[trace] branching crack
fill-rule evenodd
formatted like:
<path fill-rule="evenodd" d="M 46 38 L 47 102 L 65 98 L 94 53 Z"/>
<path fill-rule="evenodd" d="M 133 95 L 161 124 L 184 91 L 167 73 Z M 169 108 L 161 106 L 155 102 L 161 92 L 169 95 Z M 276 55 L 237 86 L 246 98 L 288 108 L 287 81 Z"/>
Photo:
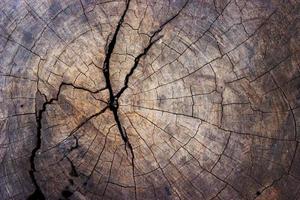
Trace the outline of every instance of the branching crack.
<path fill-rule="evenodd" d="M 45 101 L 43 104 L 41 109 L 39 110 L 38 111 L 36 107 L 36 122 L 37 126 L 36 129 L 37 133 L 36 137 L 37 139 L 35 148 L 32 150 L 30 158 L 30 164 L 31 168 L 29 171 L 30 177 L 35 187 L 35 191 L 26 199 L 31 200 L 36 200 L 36 199 L 40 200 L 44 200 L 46 198 L 45 197 L 36 179 L 35 174 L 36 171 L 35 160 L 37 152 L 40 151 L 42 139 L 41 141 L 42 131 L 42 124 L 43 114 L 46 110 L 47 106 L 51 104 L 56 101 L 58 101 L 60 93 L 61 93 L 63 86 L 72 86 L 73 88 L 83 90 L 92 93 L 97 93 L 103 90 L 104 89 L 101 89 L 94 91 L 89 90 L 85 88 L 76 86 L 71 83 L 68 83 L 62 82 L 59 87 L 58 91 L 55 97 Z M 104 109 L 94 115 L 92 115 L 92 117 L 97 116 L 102 113 L 108 108 L 106 106 Z M 88 121 L 91 117 L 90 117 L 81 124 L 81 126 Z M 41 93 L 39 90 L 37 92 Z"/>
<path fill-rule="evenodd" d="M 36 161 L 36 156 L 41 147 L 42 137 L 42 123 L 43 115 L 46 110 L 47 106 L 58 100 L 61 91 L 63 86 L 71 86 L 76 89 L 82 90 L 90 93 L 95 94 L 104 90 L 109 90 L 109 99 L 106 107 L 88 118 L 78 126 L 70 133 L 68 137 L 72 136 L 76 131 L 91 119 L 105 112 L 109 108 L 112 113 L 114 117 L 115 122 L 122 139 L 125 144 L 125 150 L 127 154 L 127 147 L 129 148 L 131 156 L 132 167 L 133 173 L 133 177 L 135 177 L 134 154 L 133 148 L 130 142 L 126 131 L 121 122 L 118 112 L 119 104 L 118 100 L 128 87 L 129 81 L 134 72 L 138 66 L 142 58 L 145 57 L 151 48 L 162 36 L 159 34 L 167 24 L 174 20 L 181 12 L 185 8 L 189 1 L 187 0 L 181 9 L 177 13 L 160 25 L 158 29 L 153 32 L 150 36 L 148 43 L 141 53 L 135 57 L 133 66 L 131 68 L 128 74 L 126 74 L 123 87 L 116 93 L 114 93 L 111 82 L 110 77 L 110 60 L 114 50 L 117 40 L 118 35 L 124 21 L 126 14 L 129 9 L 130 1 L 132 0 L 127 0 L 125 9 L 120 19 L 112 36 L 112 39 L 107 41 L 105 59 L 103 65 L 103 74 L 105 79 L 106 85 L 105 87 L 98 90 L 92 91 L 88 89 L 82 87 L 76 86 L 70 83 L 61 83 L 59 87 L 58 91 L 55 97 L 45 101 L 42 105 L 42 107 L 39 111 L 36 107 L 36 120 L 37 128 L 36 126 L 37 133 L 36 134 L 37 139 L 35 147 L 31 152 L 30 161 L 31 168 L 29 172 L 32 182 L 35 187 L 35 191 L 26 199 L 37 199 L 44 200 L 45 196 L 37 182 L 35 174 L 36 170 L 35 159 Z M 77 176 L 77 172 L 73 163 L 66 155 L 67 160 L 70 162 L 73 174 Z M 78 148 L 78 141 L 76 140 L 77 144 L 74 148 Z M 135 188 L 135 199 L 136 197 L 136 186 Z M 41 92 L 38 90 L 39 94 Z M 72 151 L 73 149 L 69 150 Z"/>
<path fill-rule="evenodd" d="M 38 152 L 41 147 L 41 138 L 42 124 L 42 120 L 43 114 L 46 110 L 47 105 L 49 105 L 58 100 L 61 89 L 64 84 L 62 83 L 59 88 L 58 92 L 55 97 L 50 99 L 50 100 L 43 103 L 42 107 L 43 108 L 38 111 L 36 111 L 37 135 L 37 139 L 35 148 L 32 150 L 30 158 L 30 162 L 31 168 L 29 172 L 31 179 L 36 189 L 35 190 L 27 199 L 29 200 L 33 199 L 37 199 L 41 200 L 45 199 L 45 197 L 38 184 L 34 173 L 36 172 L 35 160 L 37 152 Z"/>
<path fill-rule="evenodd" d="M 147 54 L 151 48 L 162 36 L 157 35 L 162 31 L 165 26 L 177 17 L 186 6 L 188 4 L 188 0 L 185 3 L 181 9 L 177 13 L 167 20 L 156 30 L 151 34 L 149 41 L 147 45 L 139 55 L 134 59 L 134 63 L 129 72 L 125 77 L 124 86 L 115 94 L 114 94 L 111 83 L 110 78 L 110 60 L 117 41 L 117 37 L 121 27 L 124 21 L 125 16 L 129 8 L 130 0 L 128 0 L 124 11 L 119 21 L 115 31 L 110 42 L 107 46 L 105 59 L 103 65 L 103 72 L 105 79 L 106 83 L 106 87 L 109 91 L 109 107 L 112 112 L 117 126 L 120 134 L 125 144 L 125 149 L 127 153 L 126 147 L 128 147 L 131 153 L 133 169 L 134 169 L 134 154 L 132 146 L 127 135 L 126 131 L 122 125 L 118 113 L 118 109 L 119 105 L 118 100 L 128 87 L 129 80 L 138 66 L 141 59 L 142 58 L 147 55 Z"/>

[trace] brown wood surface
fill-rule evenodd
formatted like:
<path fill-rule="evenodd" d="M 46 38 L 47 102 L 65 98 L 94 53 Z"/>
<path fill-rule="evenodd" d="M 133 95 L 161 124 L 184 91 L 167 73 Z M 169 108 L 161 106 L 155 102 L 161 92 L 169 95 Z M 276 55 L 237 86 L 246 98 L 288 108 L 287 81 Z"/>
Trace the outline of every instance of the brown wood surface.
<path fill-rule="evenodd" d="M 300 0 L 292 0 L 107 0 L 0 0 L 0 200 L 49 199 L 96 200 L 100 199 L 127 200 L 178 200 L 287 200 L 300 199 L 300 151 L 299 147 L 300 107 Z"/>

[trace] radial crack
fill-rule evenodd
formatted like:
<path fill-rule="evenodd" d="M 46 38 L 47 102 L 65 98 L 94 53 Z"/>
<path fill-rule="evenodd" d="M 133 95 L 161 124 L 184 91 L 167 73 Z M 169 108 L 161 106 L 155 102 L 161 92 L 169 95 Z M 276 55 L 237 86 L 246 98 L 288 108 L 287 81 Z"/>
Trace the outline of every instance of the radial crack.
<path fill-rule="evenodd" d="M 142 53 L 141 53 L 135 58 L 134 63 L 129 72 L 126 76 L 124 81 L 124 85 L 115 96 L 114 94 L 110 79 L 110 75 L 109 71 L 110 67 L 110 59 L 116 44 L 118 34 L 121 27 L 130 4 L 130 0 L 128 0 L 124 11 L 119 21 L 111 41 L 107 46 L 106 54 L 105 59 L 103 65 L 103 72 L 105 79 L 106 83 L 106 87 L 109 91 L 109 107 L 112 112 L 120 134 L 125 144 L 125 151 L 127 146 L 130 150 L 132 157 L 132 164 L 134 164 L 133 160 L 134 158 L 134 154 L 132 146 L 128 138 L 127 134 L 120 121 L 118 113 L 118 106 L 119 108 L 118 101 L 119 97 L 121 96 L 128 87 L 129 80 L 138 66 L 141 58 L 145 56 L 151 48 L 161 37 L 155 38 L 162 30 L 166 25 L 176 18 L 187 5 L 188 1 L 186 1 L 182 8 L 174 15 L 166 21 L 155 31 L 154 31 L 150 37 L 148 44 L 144 49 Z"/>
<path fill-rule="evenodd" d="M 125 144 L 125 148 L 126 150 L 127 145 L 130 150 L 132 158 L 133 162 L 134 157 L 133 149 L 131 144 L 128 139 L 127 135 L 122 126 L 118 115 L 118 96 L 115 96 L 112 87 L 110 79 L 110 62 L 111 56 L 115 47 L 117 37 L 126 14 L 128 10 L 130 4 L 130 0 L 128 0 L 126 4 L 126 7 L 119 21 L 115 31 L 113 35 L 112 39 L 108 45 L 106 51 L 105 59 L 103 65 L 103 73 L 105 78 L 106 84 L 106 88 L 108 89 L 109 93 L 109 107 L 112 112 L 120 134 Z M 132 162 L 133 165 L 135 164 Z"/>
<path fill-rule="evenodd" d="M 91 91 L 87 89 L 80 87 L 78 87 L 70 83 L 68 83 L 62 82 L 59 87 L 58 91 L 55 97 L 45 101 L 42 106 L 41 110 L 36 111 L 36 120 L 37 126 L 36 128 L 37 132 L 36 137 L 37 139 L 35 148 L 32 150 L 30 158 L 30 163 L 31 169 L 29 170 L 29 174 L 32 181 L 35 187 L 35 191 L 26 199 L 31 200 L 36 200 L 36 199 L 40 200 L 44 200 L 46 198 L 45 197 L 37 181 L 34 173 L 36 172 L 35 160 L 37 152 L 38 152 L 41 147 L 42 126 L 42 122 L 43 114 L 46 110 L 47 106 L 51 104 L 55 101 L 58 101 L 59 96 L 61 92 L 63 86 L 71 86 L 77 89 L 79 89 L 92 93 L 96 93 L 101 91 L 104 89 L 100 89 L 95 91 Z M 106 106 L 104 109 L 94 115 L 93 116 L 93 117 L 98 115 L 104 112 L 107 108 Z M 89 120 L 87 120 L 82 123 L 84 124 Z M 40 92 L 39 89 L 38 92 Z"/>
<path fill-rule="evenodd" d="M 36 172 L 35 161 L 36 154 L 41 147 L 41 136 L 42 124 L 42 120 L 43 114 L 46 110 L 47 105 L 49 105 L 58 100 L 61 89 L 64 84 L 63 82 L 60 86 L 58 91 L 55 97 L 50 99 L 50 100 L 43 103 L 42 107 L 43 108 L 38 111 L 37 111 L 36 115 L 37 131 L 37 136 L 36 134 L 37 139 L 35 148 L 32 150 L 30 158 L 30 162 L 31 168 L 29 172 L 31 179 L 35 187 L 35 191 L 26 199 L 30 200 L 35 200 L 33 199 L 43 200 L 46 198 L 40 188 L 39 184 L 38 184 L 34 173 Z"/>

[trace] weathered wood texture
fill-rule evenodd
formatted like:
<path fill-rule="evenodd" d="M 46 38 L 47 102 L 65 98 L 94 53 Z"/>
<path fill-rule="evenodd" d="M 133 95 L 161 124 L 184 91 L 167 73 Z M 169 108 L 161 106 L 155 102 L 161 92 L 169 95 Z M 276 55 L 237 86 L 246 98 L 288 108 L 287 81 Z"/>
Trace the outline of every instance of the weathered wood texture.
<path fill-rule="evenodd" d="M 283 200 L 300 199 L 300 150 L 299 146 L 300 108 L 300 32 L 300 0 L 186 0 L 111 0 L 0 0 L 0 7 L 0 161 L 0 199 L 74 199 L 116 199 L 182 199 L 209 200 L 232 199 Z"/>

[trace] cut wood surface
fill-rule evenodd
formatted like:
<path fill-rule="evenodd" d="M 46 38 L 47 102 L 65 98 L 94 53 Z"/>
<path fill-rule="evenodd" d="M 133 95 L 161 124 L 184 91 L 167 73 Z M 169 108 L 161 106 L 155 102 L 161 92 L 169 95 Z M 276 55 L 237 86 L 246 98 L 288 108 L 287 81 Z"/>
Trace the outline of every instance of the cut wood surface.
<path fill-rule="evenodd" d="M 300 200 L 300 31 L 300 0 L 290 0 L 107 0 L 0 0 L 0 200 L 54 200 L 58 199 L 85 200 L 109 199 L 114 200 L 255 200 Z"/>

